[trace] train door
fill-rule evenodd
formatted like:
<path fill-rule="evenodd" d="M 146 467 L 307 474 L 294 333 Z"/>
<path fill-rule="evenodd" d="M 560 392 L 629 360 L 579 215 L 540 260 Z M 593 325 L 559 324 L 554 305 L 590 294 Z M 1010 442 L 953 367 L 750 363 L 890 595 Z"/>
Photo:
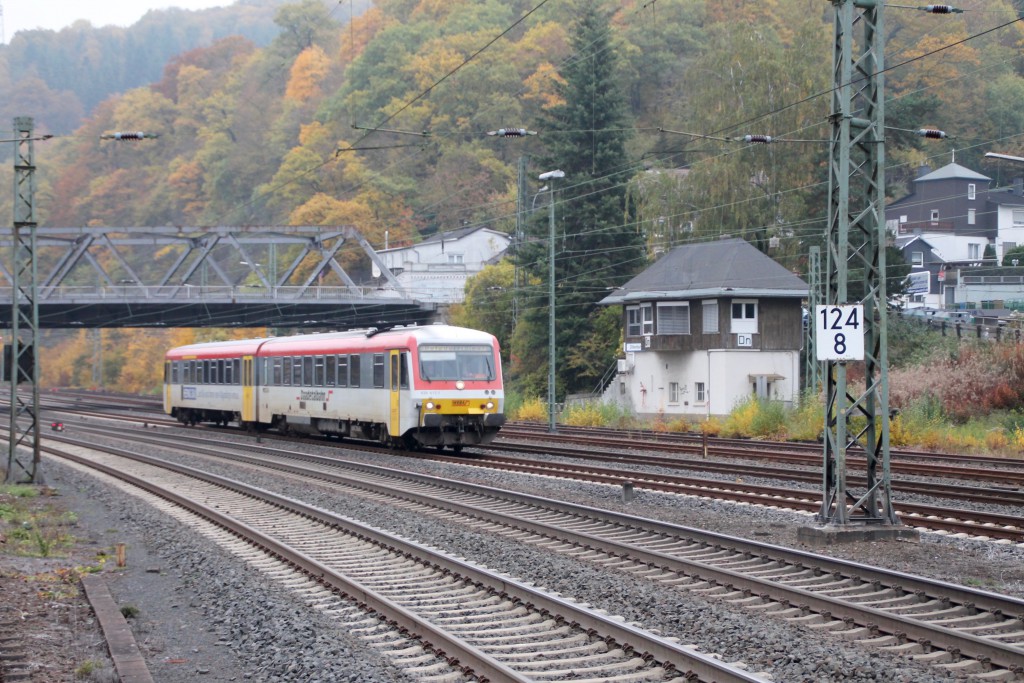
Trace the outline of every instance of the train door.
<path fill-rule="evenodd" d="M 254 382 L 254 362 L 252 356 L 244 356 L 242 359 L 242 413 L 241 417 L 243 422 L 247 423 L 256 421 Z"/>
<path fill-rule="evenodd" d="M 389 377 L 390 411 L 388 430 L 391 437 L 396 438 L 400 437 L 402 433 L 400 419 L 400 395 L 403 354 L 398 350 L 389 350 Z"/>
<path fill-rule="evenodd" d="M 164 411 L 167 415 L 171 413 L 172 381 L 171 361 L 165 361 L 164 370 Z"/>

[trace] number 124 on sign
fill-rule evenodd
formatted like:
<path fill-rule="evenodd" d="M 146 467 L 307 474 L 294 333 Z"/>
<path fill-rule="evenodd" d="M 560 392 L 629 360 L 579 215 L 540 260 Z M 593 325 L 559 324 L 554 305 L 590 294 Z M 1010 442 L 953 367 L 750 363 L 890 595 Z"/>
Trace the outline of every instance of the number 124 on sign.
<path fill-rule="evenodd" d="M 818 361 L 837 361 L 864 360 L 864 330 L 863 305 L 844 305 L 840 306 L 815 306 L 816 355 Z"/>

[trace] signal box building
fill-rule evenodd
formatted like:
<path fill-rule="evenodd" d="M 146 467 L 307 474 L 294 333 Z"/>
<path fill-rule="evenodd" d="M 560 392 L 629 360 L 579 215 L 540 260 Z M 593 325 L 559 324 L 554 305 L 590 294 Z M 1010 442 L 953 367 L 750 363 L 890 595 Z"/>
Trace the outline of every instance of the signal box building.
<path fill-rule="evenodd" d="M 799 398 L 804 299 L 808 296 L 808 285 L 798 277 L 742 239 L 726 239 L 677 247 L 599 303 L 623 306 L 624 358 L 619 361 L 618 375 L 603 395 L 606 402 L 614 402 L 639 415 L 702 417 L 726 415 L 740 402 L 752 396 L 792 404 Z"/>

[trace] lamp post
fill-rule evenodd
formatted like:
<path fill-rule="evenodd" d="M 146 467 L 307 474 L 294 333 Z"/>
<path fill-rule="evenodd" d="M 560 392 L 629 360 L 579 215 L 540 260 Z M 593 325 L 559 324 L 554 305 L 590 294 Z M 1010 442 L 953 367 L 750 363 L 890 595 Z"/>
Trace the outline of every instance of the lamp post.
<path fill-rule="evenodd" d="M 566 174 L 561 170 L 554 170 L 539 175 L 539 179 L 543 181 L 549 181 L 550 192 L 549 215 L 549 363 L 548 382 L 549 432 L 556 433 L 555 406 L 555 304 L 555 210 L 554 180 L 564 178 Z"/>

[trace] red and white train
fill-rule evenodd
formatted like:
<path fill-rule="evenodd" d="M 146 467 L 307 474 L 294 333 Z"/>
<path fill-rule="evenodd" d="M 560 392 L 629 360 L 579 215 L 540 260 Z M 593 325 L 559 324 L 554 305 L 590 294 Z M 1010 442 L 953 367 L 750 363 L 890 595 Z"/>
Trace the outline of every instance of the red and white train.
<path fill-rule="evenodd" d="M 185 424 L 234 422 L 248 428 L 367 439 L 414 448 L 430 446 L 461 451 L 463 446 L 490 443 L 504 423 L 504 395 L 498 341 L 489 333 L 445 325 L 377 329 L 195 344 L 171 349 L 164 356 L 164 410 Z"/>

